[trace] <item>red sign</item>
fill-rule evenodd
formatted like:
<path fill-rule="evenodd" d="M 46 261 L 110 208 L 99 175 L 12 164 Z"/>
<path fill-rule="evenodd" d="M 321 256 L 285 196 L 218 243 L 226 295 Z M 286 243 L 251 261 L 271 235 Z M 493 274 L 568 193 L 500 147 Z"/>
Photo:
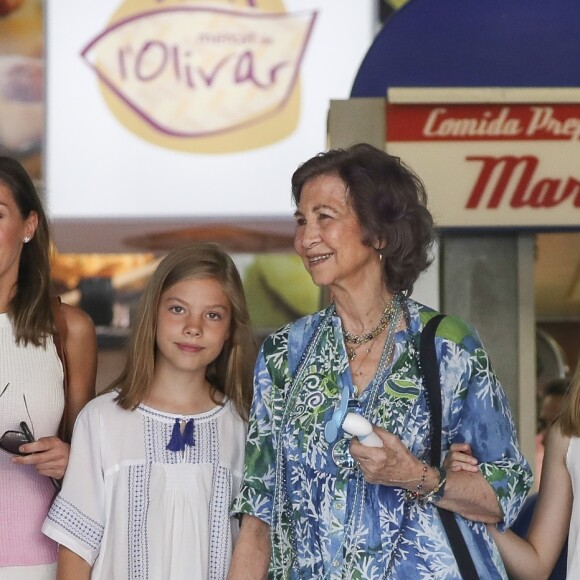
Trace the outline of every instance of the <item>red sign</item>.
<path fill-rule="evenodd" d="M 580 104 L 504 105 L 402 105 L 388 104 L 387 142 L 396 141 L 464 141 L 499 140 L 507 141 L 520 140 L 580 140 Z"/>
<path fill-rule="evenodd" d="M 431 210 L 439 227 L 539 227 L 580 226 L 580 102 L 510 102 L 510 89 L 500 89 L 492 102 L 473 103 L 473 90 L 469 90 L 469 101 L 448 103 L 422 101 L 416 98 L 411 102 L 387 103 L 386 120 L 386 147 L 389 152 L 399 156 L 425 181 Z"/>

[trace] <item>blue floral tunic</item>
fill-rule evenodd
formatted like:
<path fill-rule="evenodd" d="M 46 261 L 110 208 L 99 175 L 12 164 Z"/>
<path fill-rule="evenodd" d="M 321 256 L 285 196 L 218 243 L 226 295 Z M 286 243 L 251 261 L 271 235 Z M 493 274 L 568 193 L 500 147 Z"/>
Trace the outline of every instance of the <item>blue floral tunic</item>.
<path fill-rule="evenodd" d="M 341 439 L 336 447 L 325 440 L 324 428 L 338 406 L 345 384 L 354 392 L 340 321 L 332 306 L 323 311 L 303 318 L 269 336 L 262 346 L 255 370 L 255 392 L 250 419 L 242 490 L 234 503 L 233 512 L 251 514 L 270 524 L 275 545 L 269 577 L 315 579 L 442 578 L 461 578 L 435 506 L 405 501 L 404 489 L 364 483 L 360 472 L 332 459 L 349 442 Z M 506 398 L 476 332 L 459 318 L 446 317 L 437 329 L 436 344 L 442 388 L 442 452 L 444 456 L 452 442 L 470 442 L 483 474 L 495 491 L 504 516 L 499 528 L 512 524 L 532 483 L 530 468 L 518 449 L 513 419 Z M 422 327 L 436 312 L 409 299 L 406 303 L 407 328 L 396 333 L 393 364 L 375 377 L 378 389 L 374 411 L 369 409 L 371 421 L 397 435 L 417 458 L 428 458 L 431 419 L 418 361 L 418 343 Z M 483 524 L 471 522 L 456 516 L 481 578 L 506 578 L 506 573 L 494 543 Z M 362 393 L 359 403 L 363 411 L 373 391 L 372 384 Z M 291 400 L 287 406 L 295 372 L 304 368 Z M 309 343 L 314 345 L 305 364 L 299 365 Z"/>

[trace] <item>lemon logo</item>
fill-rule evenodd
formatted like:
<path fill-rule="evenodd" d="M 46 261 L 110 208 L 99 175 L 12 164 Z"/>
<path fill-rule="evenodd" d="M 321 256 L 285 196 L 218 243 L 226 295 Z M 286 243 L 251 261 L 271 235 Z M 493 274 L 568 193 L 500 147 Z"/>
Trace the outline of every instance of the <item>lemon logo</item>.
<path fill-rule="evenodd" d="M 279 141 L 293 132 L 298 123 L 300 104 L 298 76 L 300 66 L 317 14 L 312 11 L 288 14 L 278 0 L 222 2 L 127 0 L 115 13 L 106 27 L 82 50 L 82 56 L 97 75 L 105 102 L 113 114 L 129 131 L 150 142 L 165 148 L 200 153 L 222 153 L 252 149 Z"/>

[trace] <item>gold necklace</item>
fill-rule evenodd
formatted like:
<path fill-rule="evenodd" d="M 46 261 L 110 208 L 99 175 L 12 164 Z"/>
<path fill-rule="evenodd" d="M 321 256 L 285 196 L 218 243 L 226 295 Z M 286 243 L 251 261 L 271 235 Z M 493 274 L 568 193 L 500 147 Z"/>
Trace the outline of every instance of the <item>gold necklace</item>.
<path fill-rule="evenodd" d="M 396 300 L 394 297 L 387 305 L 380 318 L 377 326 L 367 333 L 360 335 L 356 335 L 346 330 L 344 326 L 342 328 L 343 335 L 345 341 L 349 360 L 352 361 L 357 357 L 357 350 L 361 345 L 374 339 L 384 331 L 392 320 L 395 309 Z M 349 346 L 349 344 L 356 345 L 354 346 Z"/>
<path fill-rule="evenodd" d="M 360 390 L 356 383 L 357 378 L 358 374 L 361 370 L 361 369 L 368 357 L 374 345 L 374 340 L 365 348 L 365 354 L 356 369 L 351 371 L 353 383 L 354 391 L 354 396 L 358 398 L 360 394 Z M 350 359 L 350 355 L 349 357 L 350 361 L 354 359 Z"/>

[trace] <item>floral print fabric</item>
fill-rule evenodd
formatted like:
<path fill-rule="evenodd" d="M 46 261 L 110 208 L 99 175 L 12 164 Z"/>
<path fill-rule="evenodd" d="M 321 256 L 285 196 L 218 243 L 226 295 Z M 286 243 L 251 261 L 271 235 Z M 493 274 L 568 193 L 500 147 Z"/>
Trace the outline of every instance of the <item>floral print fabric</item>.
<path fill-rule="evenodd" d="M 305 317 L 269 336 L 262 346 L 255 370 L 255 392 L 250 419 L 242 490 L 234 503 L 234 513 L 249 513 L 272 525 L 277 477 L 284 491 L 276 504 L 283 506 L 273 526 L 275 545 L 270 577 L 315 579 L 435 578 L 461 578 L 435 506 L 405 502 L 404 489 L 363 483 L 360 470 L 337 466 L 334 460 L 348 445 L 348 439 L 342 437 L 336 447 L 325 440 L 324 429 L 338 405 L 345 384 L 354 393 L 340 321 L 331 305 L 327 310 Z M 496 493 L 504 516 L 500 529 L 513 523 L 532 483 L 530 468 L 518 449 L 514 425 L 508 403 L 475 330 L 458 318 L 446 317 L 438 328 L 435 342 L 440 369 L 442 396 L 442 456 L 453 442 L 470 441 L 481 471 Z M 428 459 L 431 417 L 418 361 L 418 347 L 421 328 L 436 312 L 413 301 L 406 300 L 407 327 L 396 334 L 392 366 L 375 379 L 378 390 L 370 421 L 397 435 L 416 457 Z M 506 574 L 497 550 L 484 525 L 456 516 L 481 578 L 506 578 Z M 317 328 L 318 334 L 282 426 L 282 419 L 295 372 Z M 372 383 L 358 401 L 363 412 L 372 396 Z"/>

